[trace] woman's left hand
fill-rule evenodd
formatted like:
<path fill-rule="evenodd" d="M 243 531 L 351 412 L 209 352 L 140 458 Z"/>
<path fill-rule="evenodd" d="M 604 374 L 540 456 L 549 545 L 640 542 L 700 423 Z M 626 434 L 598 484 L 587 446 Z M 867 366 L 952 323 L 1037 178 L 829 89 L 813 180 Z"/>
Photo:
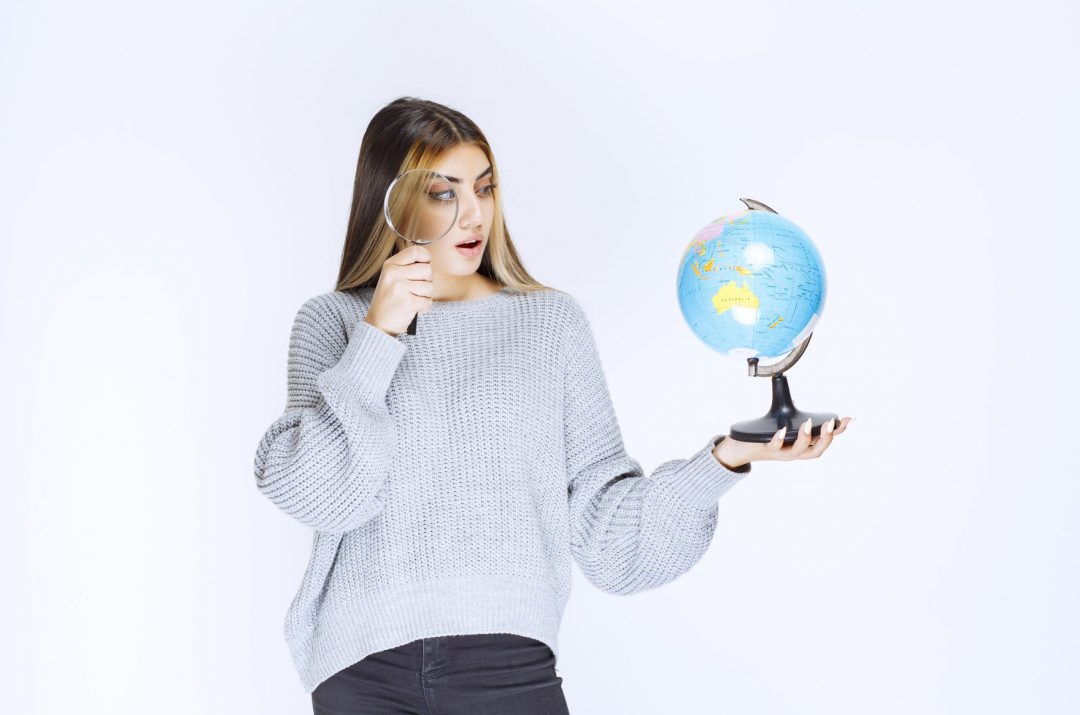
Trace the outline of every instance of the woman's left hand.
<path fill-rule="evenodd" d="M 735 440 L 729 436 L 722 440 L 716 449 L 715 456 L 726 467 L 733 469 L 754 461 L 785 461 L 818 458 L 828 448 L 835 436 L 844 432 L 853 417 L 847 417 L 840 420 L 840 425 L 830 432 L 826 428 L 829 423 L 822 427 L 817 438 L 813 440 L 807 428 L 810 420 L 800 426 L 798 438 L 788 447 L 783 446 L 783 441 L 786 430 L 780 429 L 768 443 L 754 443 Z"/>

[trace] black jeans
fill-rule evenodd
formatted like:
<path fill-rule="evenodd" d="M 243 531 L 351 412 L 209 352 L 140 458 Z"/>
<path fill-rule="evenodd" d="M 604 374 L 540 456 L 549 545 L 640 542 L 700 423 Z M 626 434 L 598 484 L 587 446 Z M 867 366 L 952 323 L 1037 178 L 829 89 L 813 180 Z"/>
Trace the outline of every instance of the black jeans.
<path fill-rule="evenodd" d="M 311 694 L 314 715 L 364 715 L 409 713 L 419 715 L 570 715 L 559 677 L 554 668 L 555 658 L 550 648 L 543 642 L 522 636 L 504 633 L 443 636 L 417 640 L 399 647 L 371 654 L 319 684 Z"/>

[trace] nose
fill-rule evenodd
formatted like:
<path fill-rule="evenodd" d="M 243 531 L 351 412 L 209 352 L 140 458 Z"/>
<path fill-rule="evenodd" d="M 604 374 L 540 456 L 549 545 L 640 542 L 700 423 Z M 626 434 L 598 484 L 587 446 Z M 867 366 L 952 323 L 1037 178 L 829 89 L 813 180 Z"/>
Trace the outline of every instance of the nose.
<path fill-rule="evenodd" d="M 462 228 L 471 228 L 482 224 L 482 211 L 479 198 L 472 192 L 459 192 L 459 219 Z"/>

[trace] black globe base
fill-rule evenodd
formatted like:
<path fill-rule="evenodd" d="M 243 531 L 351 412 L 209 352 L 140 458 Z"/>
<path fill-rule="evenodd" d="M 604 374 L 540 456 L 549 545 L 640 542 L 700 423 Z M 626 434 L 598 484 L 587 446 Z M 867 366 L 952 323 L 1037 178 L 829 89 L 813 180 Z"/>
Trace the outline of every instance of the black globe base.
<path fill-rule="evenodd" d="M 754 443 L 768 443 L 781 427 L 787 428 L 783 444 L 790 445 L 799 437 L 798 431 L 809 417 L 812 421 L 811 437 L 817 436 L 825 423 L 831 420 L 838 420 L 838 414 L 826 412 L 805 412 L 798 409 L 793 404 L 786 376 L 783 373 L 771 376 L 772 390 L 772 404 L 768 413 L 760 418 L 734 423 L 730 429 L 730 437 L 735 440 Z M 834 428 L 839 424 L 835 421 Z"/>

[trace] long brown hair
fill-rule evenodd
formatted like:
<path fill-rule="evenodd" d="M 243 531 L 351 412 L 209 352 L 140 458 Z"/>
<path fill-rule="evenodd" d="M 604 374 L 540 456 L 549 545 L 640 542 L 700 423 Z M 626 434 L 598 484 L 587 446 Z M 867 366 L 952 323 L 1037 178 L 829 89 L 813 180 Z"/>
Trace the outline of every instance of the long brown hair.
<path fill-rule="evenodd" d="M 385 106 L 372 118 L 362 140 L 354 183 L 353 197 L 336 289 L 340 291 L 376 286 L 384 260 L 410 244 L 396 234 L 383 218 L 383 199 L 388 186 L 402 172 L 415 168 L 433 169 L 444 152 L 460 144 L 471 143 L 483 150 L 492 166 L 492 183 L 500 185 L 499 171 L 489 144 L 478 126 L 464 114 L 436 102 L 402 96 Z M 520 291 L 551 289 L 537 281 L 527 272 L 514 247 L 504 216 L 499 191 L 498 187 L 494 191 L 495 206 L 488 242 L 477 272 L 503 285 Z"/>

